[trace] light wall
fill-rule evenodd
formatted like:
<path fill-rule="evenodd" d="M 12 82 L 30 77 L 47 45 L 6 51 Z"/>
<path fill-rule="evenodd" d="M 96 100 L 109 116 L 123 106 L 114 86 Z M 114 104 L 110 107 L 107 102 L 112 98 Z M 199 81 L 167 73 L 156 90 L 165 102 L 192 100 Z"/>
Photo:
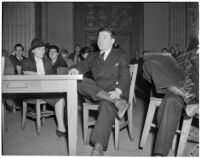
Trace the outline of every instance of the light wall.
<path fill-rule="evenodd" d="M 167 3 L 144 3 L 144 49 L 146 50 L 150 50 L 148 49 L 153 48 L 157 51 L 160 51 L 163 47 L 167 47 L 168 49 L 169 35 L 169 4 Z"/>
<path fill-rule="evenodd" d="M 47 25 L 48 29 L 48 42 L 50 42 L 50 44 L 55 44 L 60 48 L 65 48 L 70 52 L 74 51 L 73 50 L 73 6 L 72 2 L 50 2 L 52 3 L 48 3 L 48 26 Z"/>

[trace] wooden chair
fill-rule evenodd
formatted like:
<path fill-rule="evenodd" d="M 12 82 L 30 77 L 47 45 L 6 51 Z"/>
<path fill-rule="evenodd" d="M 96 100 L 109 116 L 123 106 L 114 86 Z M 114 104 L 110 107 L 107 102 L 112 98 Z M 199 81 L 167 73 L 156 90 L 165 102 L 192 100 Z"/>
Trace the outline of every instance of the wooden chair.
<path fill-rule="evenodd" d="M 145 122 L 141 139 L 140 144 L 140 148 L 143 148 L 147 140 L 149 132 L 151 127 L 157 127 L 155 123 L 153 123 L 153 119 L 155 114 L 156 108 L 159 107 L 162 101 L 162 99 L 160 98 L 151 97 L 146 118 Z M 187 139 L 191 125 L 192 119 L 194 118 L 186 119 L 184 117 L 181 130 L 178 129 L 176 132 L 180 134 L 180 137 L 178 146 L 176 156 L 182 156 L 184 151 L 185 146 L 187 141 Z M 176 146 L 177 140 L 177 135 L 175 135 L 172 146 L 172 148 L 174 151 Z"/>
<path fill-rule="evenodd" d="M 47 104 L 44 100 L 40 99 L 26 99 L 28 100 L 23 100 L 22 118 L 22 129 L 26 128 L 25 127 L 25 125 L 26 117 L 30 117 L 34 119 L 36 119 L 36 125 L 37 135 L 40 135 L 41 119 L 42 121 L 42 126 L 44 123 L 45 117 L 49 117 L 55 115 L 54 111 L 50 110 L 46 110 L 46 104 Z M 27 105 L 29 104 L 35 104 L 36 110 L 36 112 L 32 112 L 32 111 L 27 113 Z M 42 106 L 42 112 L 40 108 L 40 107 Z"/>
<path fill-rule="evenodd" d="M 132 77 L 130 88 L 129 100 L 130 105 L 127 111 L 127 120 L 118 120 L 116 117 L 115 120 L 114 126 L 115 134 L 115 149 L 119 149 L 119 131 L 126 126 L 128 126 L 129 133 L 130 139 L 131 140 L 133 140 L 133 123 L 132 119 L 133 119 L 132 115 L 133 101 L 134 99 L 134 105 L 136 102 L 135 93 L 134 93 L 136 77 L 137 74 L 138 64 L 134 64 L 136 65 L 130 65 L 130 73 Z M 96 121 L 90 121 L 90 123 L 88 119 L 89 115 L 89 111 L 91 110 L 93 110 L 97 111 L 99 105 L 95 104 L 87 103 L 83 103 L 83 134 L 84 144 L 88 144 L 89 140 L 88 135 L 88 127 L 94 125 Z"/>
<path fill-rule="evenodd" d="M 2 105 L 3 104 L 1 108 L 3 109 L 1 109 L 1 113 L 2 127 L 2 139 L 4 139 L 5 131 L 6 127 L 7 129 L 6 118 L 6 112 L 5 105 L 4 101 L 2 101 Z M 3 56 L 2 55 L 1 62 L 1 74 L 3 77 L 4 73 L 5 61 L 5 57 Z M 1 99 L 3 100 L 3 98 Z"/>

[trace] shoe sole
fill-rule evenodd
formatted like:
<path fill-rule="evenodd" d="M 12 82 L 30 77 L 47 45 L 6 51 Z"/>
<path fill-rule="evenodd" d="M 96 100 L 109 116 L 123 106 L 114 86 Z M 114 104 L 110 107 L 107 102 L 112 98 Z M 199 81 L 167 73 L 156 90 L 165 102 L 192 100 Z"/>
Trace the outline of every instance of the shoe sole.
<path fill-rule="evenodd" d="M 126 104 L 126 106 L 123 110 L 122 112 L 118 112 L 117 117 L 118 119 L 122 119 L 127 109 L 129 108 L 130 104 Z"/>

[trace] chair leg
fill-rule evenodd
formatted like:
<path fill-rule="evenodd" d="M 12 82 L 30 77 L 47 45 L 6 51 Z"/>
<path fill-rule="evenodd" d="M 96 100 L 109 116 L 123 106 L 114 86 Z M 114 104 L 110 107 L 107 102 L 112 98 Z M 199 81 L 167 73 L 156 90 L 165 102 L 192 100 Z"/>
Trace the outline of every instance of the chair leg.
<path fill-rule="evenodd" d="M 27 104 L 24 100 L 23 102 L 22 115 L 22 129 L 26 128 L 25 127 L 25 124 L 27 112 Z"/>
<path fill-rule="evenodd" d="M 36 101 L 36 123 L 37 131 L 37 135 L 40 135 L 40 129 L 41 125 L 40 116 L 40 103 L 39 105 L 38 101 Z"/>
<path fill-rule="evenodd" d="M 88 117 L 89 113 L 88 109 L 83 106 L 83 134 L 84 144 L 88 144 L 89 143 L 88 136 Z"/>
<path fill-rule="evenodd" d="M 192 121 L 192 118 L 188 119 L 184 119 L 183 122 L 181 132 L 180 138 L 179 142 L 176 156 L 182 156 L 184 152 L 185 147 L 187 140 L 191 125 Z"/>
<path fill-rule="evenodd" d="M 5 130 L 6 126 L 6 117 L 5 119 L 6 115 L 6 110 L 4 100 L 2 103 L 2 107 L 1 111 L 2 110 L 1 112 L 2 116 L 1 117 L 2 121 L 1 119 L 2 123 L 2 140 L 4 140 L 5 131 L 6 129 Z"/>
<path fill-rule="evenodd" d="M 115 149 L 118 150 L 119 150 L 119 137 L 120 125 L 120 121 L 119 120 L 115 118 Z"/>
<path fill-rule="evenodd" d="M 156 106 L 154 106 L 153 102 L 150 102 L 146 118 L 144 126 L 142 135 L 140 143 L 140 147 L 143 148 L 145 144 L 148 137 L 148 136 L 150 129 L 154 116 L 156 108 Z"/>
<path fill-rule="evenodd" d="M 134 107 L 131 106 L 128 110 L 128 127 L 130 140 L 133 141 L 133 136 L 134 138 L 133 133 L 133 118 L 132 114 L 133 116 L 132 109 Z"/>
<path fill-rule="evenodd" d="M 177 142 L 178 139 L 177 132 L 174 136 L 172 144 L 172 147 L 171 148 L 174 153 L 176 152 Z"/>
<path fill-rule="evenodd" d="M 42 107 L 42 112 L 45 112 L 46 110 L 46 104 L 43 104 Z M 42 117 L 41 120 L 41 125 L 44 125 L 45 117 Z"/>
<path fill-rule="evenodd" d="M 15 116 L 16 112 L 16 105 L 17 104 L 13 105 L 13 113 Z"/>

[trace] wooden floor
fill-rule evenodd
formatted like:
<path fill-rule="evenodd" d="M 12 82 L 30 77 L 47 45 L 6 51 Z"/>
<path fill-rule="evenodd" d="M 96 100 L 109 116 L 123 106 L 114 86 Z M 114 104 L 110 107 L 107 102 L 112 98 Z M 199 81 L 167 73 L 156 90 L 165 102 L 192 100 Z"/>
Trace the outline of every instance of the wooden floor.
<path fill-rule="evenodd" d="M 8 130 L 5 134 L 5 138 L 2 144 L 3 150 L 3 155 L 28 155 L 32 156 L 37 155 L 50 155 L 54 156 L 58 155 L 61 156 L 68 155 L 67 144 L 67 140 L 64 138 L 58 138 L 55 133 L 56 128 L 56 124 L 54 118 L 49 118 L 45 120 L 45 124 L 41 128 L 41 133 L 38 137 L 36 133 L 35 121 L 27 119 L 26 123 L 25 130 L 21 130 L 21 112 L 17 111 L 15 115 L 12 113 L 8 113 Z M 151 156 L 153 148 L 154 133 L 153 135 L 152 131 L 149 135 L 147 143 L 143 149 L 138 148 L 139 144 L 140 136 L 141 135 L 147 107 L 146 103 L 142 99 L 137 99 L 137 105 L 134 109 L 133 113 L 134 141 L 130 141 L 127 130 L 127 128 L 123 129 L 120 133 L 120 146 L 118 151 L 114 149 L 114 145 L 113 132 L 112 133 L 109 142 L 108 150 L 105 152 L 105 156 Z M 83 144 L 82 129 L 82 113 L 80 110 L 79 114 L 78 129 L 77 156 L 86 156 L 90 155 L 91 150 L 92 146 Z M 171 150 L 169 155 L 173 156 L 173 152 Z"/>

